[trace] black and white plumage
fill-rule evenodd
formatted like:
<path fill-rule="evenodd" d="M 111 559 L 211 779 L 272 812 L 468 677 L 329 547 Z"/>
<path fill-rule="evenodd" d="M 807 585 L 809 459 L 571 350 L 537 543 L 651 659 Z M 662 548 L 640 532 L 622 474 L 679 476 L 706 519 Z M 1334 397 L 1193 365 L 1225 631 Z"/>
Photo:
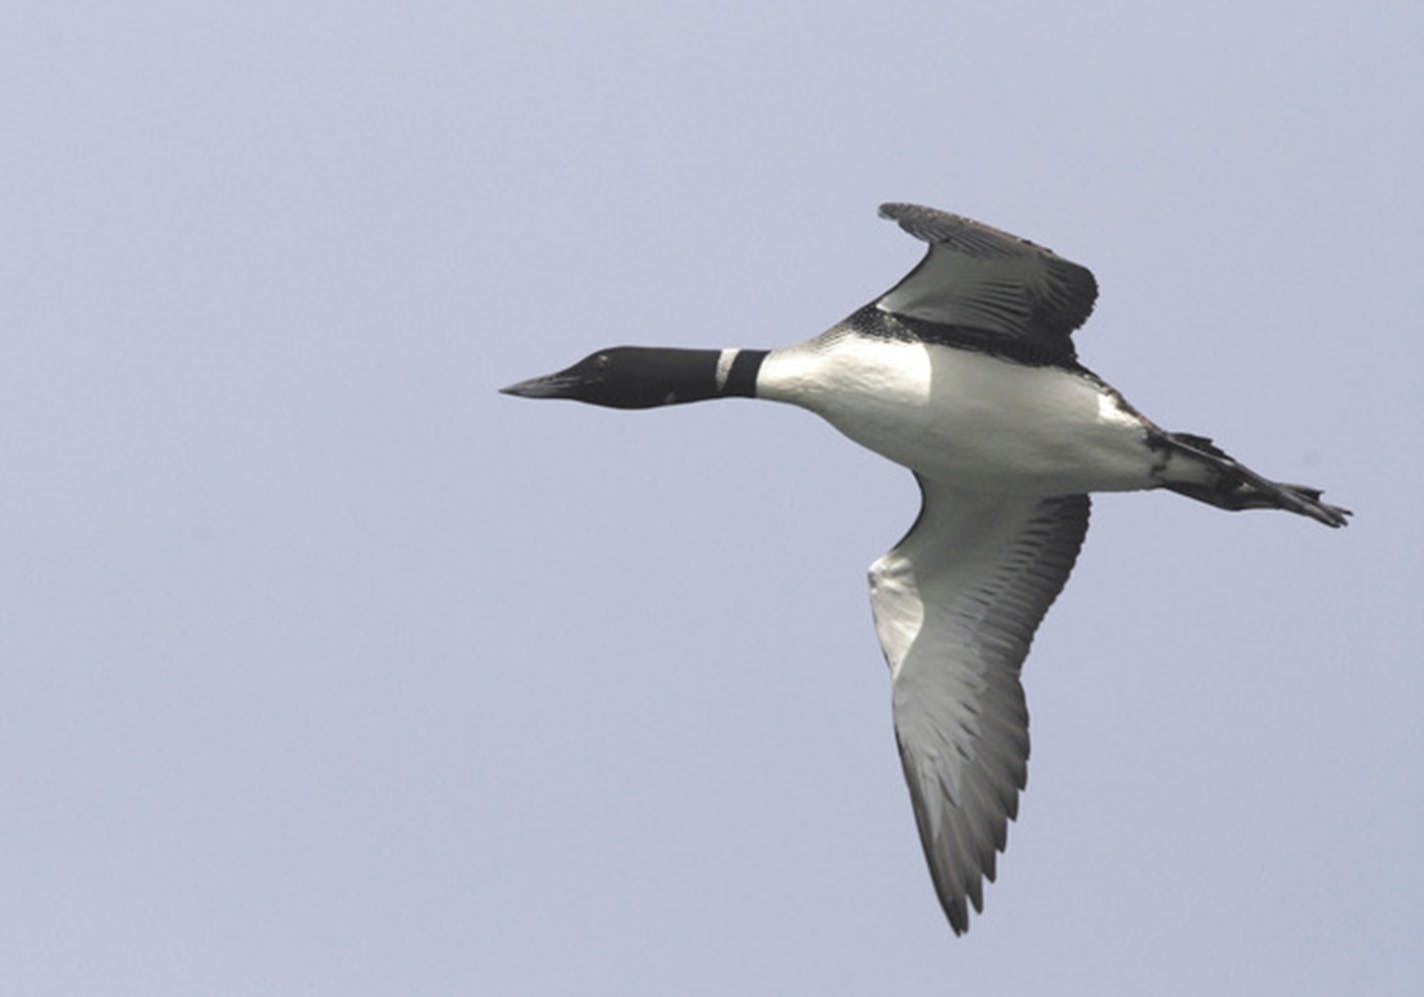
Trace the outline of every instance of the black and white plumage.
<path fill-rule="evenodd" d="M 915 205 L 887 204 L 880 211 L 930 247 L 920 264 L 885 294 L 813 340 L 778 350 L 687 350 L 623 347 L 598 351 L 567 370 L 504 388 L 505 393 L 637 409 L 737 395 L 786 402 L 819 414 L 847 436 L 913 471 L 922 491 L 922 511 L 907 536 L 869 568 L 873 621 L 892 675 L 894 727 L 919 832 L 936 891 L 955 933 L 967 931 L 970 905 L 981 911 L 983 879 L 991 880 L 1027 775 L 1028 717 L 1019 673 L 1034 633 L 1071 571 L 1087 529 L 1090 492 L 1165 488 L 1226 509 L 1283 508 L 1333 527 L 1344 526 L 1349 511 L 1321 502 L 1319 490 L 1269 481 L 1237 462 L 1204 437 L 1161 430 L 1078 362 L 1071 335 L 1091 314 L 1098 288 L 1090 271 L 1028 241 L 962 217 Z"/>

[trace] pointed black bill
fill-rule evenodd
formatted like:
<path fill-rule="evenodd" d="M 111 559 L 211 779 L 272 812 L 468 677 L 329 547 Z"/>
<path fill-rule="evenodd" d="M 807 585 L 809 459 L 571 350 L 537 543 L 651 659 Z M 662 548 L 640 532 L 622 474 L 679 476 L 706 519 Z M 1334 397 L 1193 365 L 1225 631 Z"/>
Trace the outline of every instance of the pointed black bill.
<path fill-rule="evenodd" d="M 569 391 L 580 379 L 563 373 L 549 375 L 528 379 L 499 389 L 499 393 L 528 398 L 569 398 Z"/>

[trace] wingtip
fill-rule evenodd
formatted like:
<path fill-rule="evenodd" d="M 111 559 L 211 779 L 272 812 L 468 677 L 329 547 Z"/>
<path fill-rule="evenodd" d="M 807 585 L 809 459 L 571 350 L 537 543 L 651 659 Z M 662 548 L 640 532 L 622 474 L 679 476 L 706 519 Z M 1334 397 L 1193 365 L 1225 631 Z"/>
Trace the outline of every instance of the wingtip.
<path fill-rule="evenodd" d="M 881 218 L 899 222 L 906 213 L 918 210 L 930 210 L 908 202 L 885 202 L 878 205 L 877 214 Z"/>

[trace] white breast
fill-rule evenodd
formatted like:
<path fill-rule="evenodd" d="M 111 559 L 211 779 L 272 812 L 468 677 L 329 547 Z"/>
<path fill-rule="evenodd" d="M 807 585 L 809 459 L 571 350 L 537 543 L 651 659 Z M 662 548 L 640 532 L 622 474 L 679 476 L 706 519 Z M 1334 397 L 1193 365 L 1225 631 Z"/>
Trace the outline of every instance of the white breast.
<path fill-rule="evenodd" d="M 757 380 L 757 396 L 798 405 L 821 415 L 849 438 L 912 470 L 971 489 L 1017 494 L 1064 494 L 1092 490 L 1128 490 L 1151 487 L 1155 454 L 1147 447 L 1143 421 L 1121 405 L 1118 396 L 1084 375 L 1052 367 L 1034 367 L 967 350 L 836 332 L 768 355 Z"/>

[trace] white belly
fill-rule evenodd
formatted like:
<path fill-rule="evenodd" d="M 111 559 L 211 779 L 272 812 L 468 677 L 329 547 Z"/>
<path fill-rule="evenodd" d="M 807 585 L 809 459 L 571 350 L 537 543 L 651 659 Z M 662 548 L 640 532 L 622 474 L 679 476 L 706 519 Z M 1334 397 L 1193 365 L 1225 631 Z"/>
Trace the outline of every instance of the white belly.
<path fill-rule="evenodd" d="M 852 334 L 826 337 L 772 353 L 765 359 L 757 380 L 757 396 L 799 405 L 819 414 L 854 441 L 917 472 L 967 488 L 1013 494 L 1054 494 L 1147 488 L 1157 484 L 1150 471 L 1159 458 L 1147 446 L 1143 421 L 1090 378 L 1055 368 L 1022 365 L 980 353 L 912 342 L 872 339 Z"/>

